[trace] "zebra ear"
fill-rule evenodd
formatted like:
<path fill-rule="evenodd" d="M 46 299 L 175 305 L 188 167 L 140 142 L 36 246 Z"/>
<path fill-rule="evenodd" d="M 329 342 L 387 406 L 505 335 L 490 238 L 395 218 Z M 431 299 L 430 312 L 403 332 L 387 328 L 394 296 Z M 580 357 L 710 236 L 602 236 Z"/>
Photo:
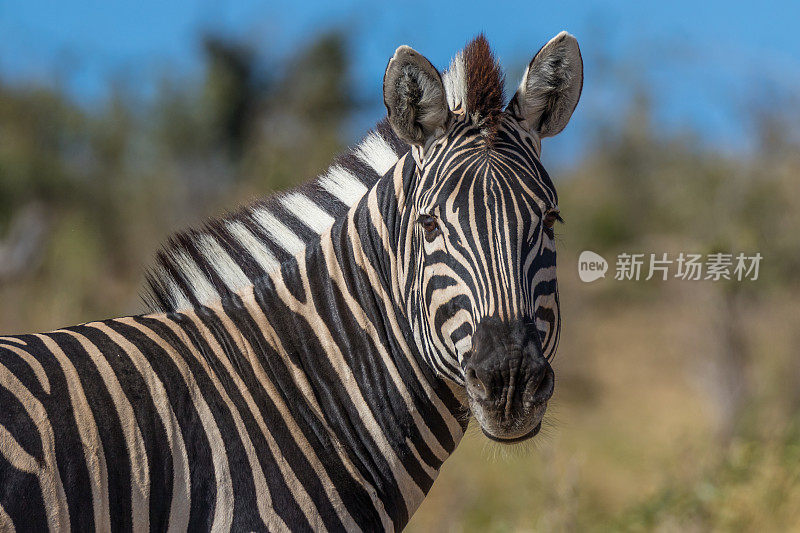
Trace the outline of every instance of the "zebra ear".
<path fill-rule="evenodd" d="M 423 146 L 429 141 L 443 134 L 449 119 L 449 110 L 441 76 L 434 66 L 423 56 L 408 46 L 401 46 L 396 51 L 387 66 L 383 82 L 383 91 L 384 103 L 387 109 L 389 122 L 395 133 L 403 140 L 413 145 Z"/>
<path fill-rule="evenodd" d="M 580 98 L 583 81 L 583 63 L 578 43 L 574 36 L 562 31 L 545 45 L 535 56 L 527 68 L 520 85 L 508 108 L 510 112 L 526 122 L 529 129 L 542 137 L 554 136 L 565 128 Z"/>

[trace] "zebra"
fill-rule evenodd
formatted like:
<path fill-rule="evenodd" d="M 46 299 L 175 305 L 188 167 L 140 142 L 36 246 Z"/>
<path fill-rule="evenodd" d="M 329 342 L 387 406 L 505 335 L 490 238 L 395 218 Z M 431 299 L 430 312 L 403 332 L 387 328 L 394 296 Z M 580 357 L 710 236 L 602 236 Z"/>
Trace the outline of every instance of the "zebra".
<path fill-rule="evenodd" d="M 516 93 L 504 107 L 502 70 L 482 35 L 467 44 L 443 74 L 411 47 L 399 47 L 386 67 L 382 90 L 388 117 L 352 154 L 307 188 L 253 206 L 176 237 L 160 254 L 150 278 L 152 313 L 69 326 L 49 333 L 0 337 L 0 530 L 398 530 L 405 526 L 430 489 L 444 460 L 454 451 L 472 417 L 489 439 L 509 444 L 536 436 L 556 381 L 550 362 L 558 345 L 560 326 L 553 227 L 561 219 L 555 187 L 540 161 L 541 139 L 564 130 L 581 96 L 583 66 L 577 39 L 563 31 L 541 48 L 528 65 Z M 307 233 L 277 209 L 299 208 Z M 358 167 L 371 170 L 356 179 Z"/>

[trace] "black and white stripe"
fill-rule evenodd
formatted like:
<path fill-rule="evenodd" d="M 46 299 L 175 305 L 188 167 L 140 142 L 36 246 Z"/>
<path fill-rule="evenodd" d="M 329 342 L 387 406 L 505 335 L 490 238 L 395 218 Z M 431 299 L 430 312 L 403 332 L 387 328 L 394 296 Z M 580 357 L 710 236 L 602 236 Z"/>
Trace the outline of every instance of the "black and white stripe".
<path fill-rule="evenodd" d="M 5 490 L 0 497 L 1 514 L 18 528 L 84 529 L 155 528 L 240 530 L 398 528 L 405 524 L 432 484 L 438 469 L 462 437 L 461 405 L 450 388 L 425 367 L 404 333 L 407 329 L 387 290 L 375 290 L 374 258 L 366 258 L 357 227 L 373 217 L 365 199 L 326 233 L 320 245 L 300 262 L 287 263 L 242 294 L 223 299 L 220 305 L 179 313 L 149 315 L 90 323 L 46 334 L 0 338 L 0 378 L 5 404 L 0 464 Z"/>

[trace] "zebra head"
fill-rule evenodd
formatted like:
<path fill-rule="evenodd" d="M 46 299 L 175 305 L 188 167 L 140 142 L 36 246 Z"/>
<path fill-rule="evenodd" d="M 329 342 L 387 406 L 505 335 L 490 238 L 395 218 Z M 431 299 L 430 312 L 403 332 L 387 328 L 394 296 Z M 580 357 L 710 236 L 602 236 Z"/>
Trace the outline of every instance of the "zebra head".
<path fill-rule="evenodd" d="M 470 409 L 488 438 L 503 442 L 518 442 L 538 433 L 546 406 L 554 390 L 554 373 L 549 363 L 558 345 L 560 325 L 553 224 L 560 219 L 556 191 L 539 159 L 541 138 L 555 135 L 564 129 L 579 99 L 582 86 L 582 61 L 576 39 L 563 31 L 542 48 L 528 65 L 519 88 L 507 106 L 503 107 L 503 75 L 483 35 L 473 40 L 455 59 L 443 76 L 424 57 L 408 47 L 400 47 L 389 62 L 384 79 L 384 99 L 394 133 L 410 144 L 415 168 L 404 186 L 398 252 L 399 275 L 406 311 L 420 352 L 437 373 L 465 387 Z"/>

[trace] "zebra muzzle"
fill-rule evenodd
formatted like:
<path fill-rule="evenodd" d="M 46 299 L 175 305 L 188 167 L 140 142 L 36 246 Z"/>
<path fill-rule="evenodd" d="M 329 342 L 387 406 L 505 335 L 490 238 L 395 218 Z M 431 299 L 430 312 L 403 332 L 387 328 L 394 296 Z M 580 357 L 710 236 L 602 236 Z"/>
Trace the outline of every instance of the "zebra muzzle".
<path fill-rule="evenodd" d="M 554 391 L 554 373 L 548 361 L 543 357 L 537 332 L 523 320 L 507 322 L 491 318 L 481 321 L 473 339 L 473 348 L 464 366 L 466 388 L 471 410 L 482 430 L 490 439 L 507 443 L 525 440 L 539 433 L 547 404 Z"/>

